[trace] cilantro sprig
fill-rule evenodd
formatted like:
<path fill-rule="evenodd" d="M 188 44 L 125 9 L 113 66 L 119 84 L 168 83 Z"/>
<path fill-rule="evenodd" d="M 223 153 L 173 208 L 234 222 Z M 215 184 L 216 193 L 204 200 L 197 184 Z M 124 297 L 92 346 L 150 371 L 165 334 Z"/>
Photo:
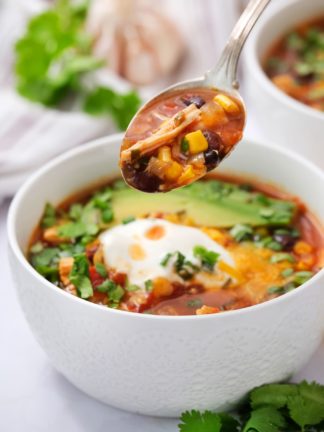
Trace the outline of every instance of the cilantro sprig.
<path fill-rule="evenodd" d="M 57 0 L 53 7 L 32 18 L 28 24 L 26 32 L 17 42 L 15 48 L 16 54 L 15 67 L 17 91 L 24 97 L 30 100 L 51 107 L 57 107 L 72 101 L 77 97 L 79 104 L 83 107 L 84 111 L 92 115 L 110 115 L 120 129 L 125 129 L 141 103 L 138 94 L 134 91 L 124 94 L 120 94 L 109 88 L 100 86 L 91 89 L 85 83 L 84 76 L 90 74 L 104 65 L 103 61 L 92 55 L 92 38 L 85 30 L 85 22 L 87 14 L 87 2 L 74 2 L 70 0 Z"/>
<path fill-rule="evenodd" d="M 249 396 L 249 404 L 244 410 L 232 415 L 223 413 L 191 411 L 184 412 L 180 418 L 179 431 L 182 432 L 280 432 L 289 431 L 293 432 L 320 431 L 324 431 L 324 386 L 314 382 L 310 383 L 304 381 L 299 384 L 267 384 L 252 390 Z"/>

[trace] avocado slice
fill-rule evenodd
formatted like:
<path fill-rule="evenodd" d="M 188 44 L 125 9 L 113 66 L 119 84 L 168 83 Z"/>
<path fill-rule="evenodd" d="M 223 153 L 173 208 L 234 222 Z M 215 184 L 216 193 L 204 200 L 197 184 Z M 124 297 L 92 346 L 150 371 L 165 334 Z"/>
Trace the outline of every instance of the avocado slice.
<path fill-rule="evenodd" d="M 125 219 L 131 216 L 137 217 L 153 212 L 174 213 L 184 211 L 197 225 L 228 228 L 238 224 L 248 224 L 253 226 L 272 225 L 284 226 L 290 224 L 296 212 L 296 206 L 294 202 L 272 199 L 260 193 L 244 190 L 236 185 L 216 180 L 206 180 L 197 182 L 183 188 L 164 194 L 148 194 L 126 187 L 112 191 L 112 204 L 114 212 L 114 223 L 120 223 Z"/>

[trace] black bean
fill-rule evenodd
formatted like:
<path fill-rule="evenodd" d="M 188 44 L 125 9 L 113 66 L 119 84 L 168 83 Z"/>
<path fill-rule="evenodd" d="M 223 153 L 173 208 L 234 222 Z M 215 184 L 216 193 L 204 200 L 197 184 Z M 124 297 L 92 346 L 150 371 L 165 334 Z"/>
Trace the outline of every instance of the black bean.
<path fill-rule="evenodd" d="M 209 149 L 208 150 L 204 152 L 205 164 L 208 171 L 212 170 L 213 169 L 219 164 L 220 160 L 219 153 L 217 150 Z"/>
<path fill-rule="evenodd" d="M 161 180 L 157 176 L 150 174 L 145 171 L 141 171 L 143 172 L 136 172 L 131 183 L 138 189 L 145 192 L 154 192 L 158 191 Z"/>
<path fill-rule="evenodd" d="M 201 108 L 206 102 L 202 97 L 193 95 L 193 96 L 184 97 L 182 98 L 182 102 L 187 106 L 192 105 L 190 104 L 195 104 L 197 108 Z"/>
<path fill-rule="evenodd" d="M 208 143 L 208 149 L 211 150 L 217 150 L 219 153 L 220 154 L 222 150 L 223 147 L 221 139 L 218 134 L 210 130 L 203 130 L 202 132 Z"/>
<path fill-rule="evenodd" d="M 291 249 L 294 245 L 296 240 L 291 234 L 287 233 L 275 233 L 273 237 L 275 241 L 281 245 L 285 250 Z"/>

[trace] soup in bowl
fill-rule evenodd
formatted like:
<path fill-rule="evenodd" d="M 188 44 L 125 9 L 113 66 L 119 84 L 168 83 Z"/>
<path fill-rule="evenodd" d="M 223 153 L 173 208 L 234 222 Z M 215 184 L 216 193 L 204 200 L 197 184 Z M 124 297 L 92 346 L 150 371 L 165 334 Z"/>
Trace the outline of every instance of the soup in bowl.
<path fill-rule="evenodd" d="M 266 137 L 283 146 L 301 154 L 324 169 L 324 153 L 321 141 L 324 131 L 321 90 L 322 82 L 321 58 L 323 50 L 321 43 L 322 33 L 322 24 L 324 16 L 324 5 L 322 0 L 305 1 L 301 0 L 288 0 L 284 2 L 274 2 L 272 6 L 264 15 L 249 38 L 245 51 L 246 83 L 246 92 L 250 104 L 258 107 L 255 116 L 258 124 Z"/>
<path fill-rule="evenodd" d="M 33 176 L 17 194 L 11 206 L 8 223 L 11 264 L 20 302 L 32 331 L 55 367 L 79 388 L 95 398 L 117 407 L 149 415 L 175 416 L 185 409 L 227 409 L 240 400 L 251 388 L 264 383 L 286 379 L 304 365 L 321 341 L 323 329 L 322 309 L 324 304 L 322 260 L 322 231 L 320 222 L 324 217 L 324 204 L 319 198 L 324 185 L 324 175 L 312 165 L 289 153 L 276 148 L 245 141 L 224 165 L 218 175 L 162 196 L 142 193 L 129 189 L 118 178 L 117 166 L 121 136 L 114 136 L 72 151 L 50 163 Z"/>

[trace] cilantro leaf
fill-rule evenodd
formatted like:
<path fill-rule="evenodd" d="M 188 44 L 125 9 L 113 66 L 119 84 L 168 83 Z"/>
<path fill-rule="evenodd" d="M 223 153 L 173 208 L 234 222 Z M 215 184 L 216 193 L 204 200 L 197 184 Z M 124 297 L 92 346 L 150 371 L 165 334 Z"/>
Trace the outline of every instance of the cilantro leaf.
<path fill-rule="evenodd" d="M 25 34 L 16 42 L 15 49 L 16 57 L 15 61 L 16 89 L 22 96 L 32 101 L 41 103 L 46 106 L 60 106 L 72 96 L 79 96 L 80 102 L 86 112 L 93 115 L 104 114 L 109 114 L 120 129 L 125 129 L 138 108 L 140 103 L 139 95 L 134 91 L 122 95 L 108 88 L 98 87 L 90 92 L 82 77 L 105 65 L 102 60 L 92 55 L 92 36 L 85 31 L 85 23 L 87 12 L 86 1 L 84 5 L 70 0 L 57 0 L 51 8 L 33 17 L 29 22 Z"/>
<path fill-rule="evenodd" d="M 117 125 L 121 130 L 125 130 L 140 106 L 140 100 L 138 94 L 134 91 L 124 94 L 120 94 L 109 88 L 99 86 L 88 95 L 84 103 L 84 109 L 87 113 L 98 116 L 110 114 L 115 121 Z"/>
<path fill-rule="evenodd" d="M 97 272 L 100 276 L 104 278 L 107 277 L 107 270 L 104 264 L 100 263 L 96 263 L 95 266 L 95 268 Z"/>
<path fill-rule="evenodd" d="M 93 290 L 91 282 L 89 278 L 89 263 L 87 258 L 85 254 L 79 254 L 74 256 L 74 260 L 72 269 L 69 276 L 71 283 L 75 285 L 81 298 L 86 299 L 93 295 Z"/>
<path fill-rule="evenodd" d="M 307 383 L 305 381 L 298 385 L 298 394 L 288 398 L 288 407 L 291 418 L 304 430 L 306 425 L 316 425 L 322 421 L 324 421 L 324 387 L 315 383 Z"/>
<path fill-rule="evenodd" d="M 45 207 L 44 212 L 41 223 L 41 226 L 44 228 L 48 228 L 56 224 L 56 211 L 54 207 L 49 203 L 47 203 Z"/>
<path fill-rule="evenodd" d="M 268 407 L 262 407 L 252 411 L 251 415 L 249 419 L 243 428 L 243 432 L 278 432 L 282 430 L 286 423 L 284 418 L 282 414 L 277 410 L 270 406 Z"/>
<path fill-rule="evenodd" d="M 204 413 L 200 413 L 199 411 L 193 410 L 192 411 L 183 413 L 180 419 L 182 423 L 178 424 L 180 432 L 220 432 L 222 424 L 221 417 L 220 415 L 209 411 L 205 411 Z"/>
<path fill-rule="evenodd" d="M 220 255 L 214 251 L 208 250 L 205 247 L 201 246 L 195 246 L 193 252 L 195 257 L 200 258 L 202 266 L 206 268 L 207 270 L 212 271 L 213 271 L 215 265 Z"/>
<path fill-rule="evenodd" d="M 256 409 L 262 406 L 267 405 L 280 409 L 286 406 L 288 401 L 288 398 L 297 394 L 297 389 L 296 385 L 292 384 L 267 384 L 260 387 L 254 389 L 250 394 L 250 399 L 252 408 Z"/>

